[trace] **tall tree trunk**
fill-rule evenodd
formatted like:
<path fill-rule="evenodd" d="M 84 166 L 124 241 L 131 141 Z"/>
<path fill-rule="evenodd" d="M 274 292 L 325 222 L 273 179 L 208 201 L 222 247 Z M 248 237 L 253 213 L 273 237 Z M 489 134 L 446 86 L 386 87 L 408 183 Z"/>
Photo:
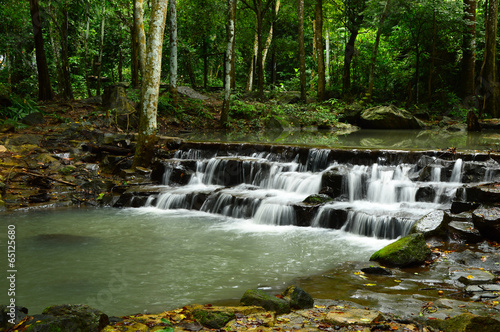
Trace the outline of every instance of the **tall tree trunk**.
<path fill-rule="evenodd" d="M 86 7 L 86 25 L 84 41 L 85 56 L 84 65 L 84 70 L 85 78 L 87 93 L 87 97 L 92 97 L 92 95 L 89 78 L 90 72 L 90 64 L 91 62 L 89 56 L 88 47 L 90 28 L 90 23 L 89 6 L 90 6 L 89 2 L 87 2 Z"/>
<path fill-rule="evenodd" d="M 434 6 L 433 11 L 433 31 L 432 44 L 431 63 L 429 72 L 428 83 L 428 99 L 429 103 L 432 99 L 433 85 L 433 77 L 435 70 L 436 47 L 437 37 L 437 29 L 436 14 L 436 10 Z"/>
<path fill-rule="evenodd" d="M 265 63 L 267 56 L 267 54 L 271 45 L 273 37 L 274 23 L 279 12 L 280 6 L 280 0 L 276 0 L 273 22 L 271 25 L 269 32 L 263 52 L 263 65 L 262 63 L 263 68 L 265 67 Z"/>
<path fill-rule="evenodd" d="M 235 38 L 233 38 L 232 46 L 231 69 L 231 87 L 233 90 L 236 86 L 236 77 L 235 66 L 236 62 L 235 61 L 236 58 L 235 53 L 235 47 L 236 43 L 235 42 Z M 233 10 L 236 16 L 237 2 L 238 1 L 232 1 Z M 236 18 L 234 24 L 236 25 Z"/>
<path fill-rule="evenodd" d="M 35 51 L 37 67 L 38 76 L 39 94 L 39 100 L 49 100 L 53 99 L 53 94 L 51 86 L 50 79 L 44 46 L 41 20 L 39 7 L 38 0 L 30 0 L 30 7 L 31 21 L 32 25 L 35 44 Z"/>
<path fill-rule="evenodd" d="M 298 36 L 299 42 L 299 63 L 300 81 L 301 101 L 305 103 L 307 98 L 306 89 L 307 91 L 306 80 L 306 75 L 305 56 L 304 33 L 304 0 L 298 0 Z"/>
<path fill-rule="evenodd" d="M 497 17 L 498 19 L 498 0 L 489 0 L 487 11 L 485 38 L 485 47 L 483 63 L 480 75 L 480 85 L 482 96 L 483 96 L 482 113 L 487 113 L 494 117 L 500 117 L 499 94 L 500 94 L 497 79 L 497 71 L 495 59 L 496 55 Z"/>
<path fill-rule="evenodd" d="M 264 81 L 263 58 L 263 52 L 262 35 L 263 17 L 264 13 L 262 10 L 262 0 L 256 0 L 257 6 L 256 10 L 257 22 L 257 60 L 256 58 L 257 79 L 258 93 L 259 99 L 263 99 L 264 95 Z M 270 1 L 272 0 L 267 0 Z"/>
<path fill-rule="evenodd" d="M 168 0 L 156 0 L 152 5 L 150 26 L 148 37 L 144 77 L 143 75 L 142 82 L 140 113 L 140 121 L 138 133 L 138 140 L 133 163 L 134 168 L 139 166 L 148 167 L 151 163 L 154 153 L 154 147 L 157 141 L 157 110 L 160 84 L 162 55 L 163 39 L 168 6 Z"/>
<path fill-rule="evenodd" d="M 330 35 L 329 30 L 328 28 L 326 32 L 325 49 L 325 67 L 326 85 L 329 86 L 330 82 Z"/>
<path fill-rule="evenodd" d="M 257 31 L 255 34 L 253 50 L 249 71 L 247 83 L 246 87 L 246 91 L 252 91 L 253 87 L 253 79 L 254 75 L 255 63 L 257 57 L 258 47 L 258 40 Z"/>
<path fill-rule="evenodd" d="M 144 27 L 144 15 L 143 0 L 134 0 L 134 28 L 137 35 L 137 39 L 136 39 L 139 65 L 139 69 L 141 76 L 141 80 L 145 74 L 146 50 L 146 39 Z"/>
<path fill-rule="evenodd" d="M 316 45 L 317 55 L 318 73 L 317 96 L 318 100 L 321 101 L 324 99 L 325 89 L 325 68 L 324 57 L 323 34 L 323 13 L 322 9 L 323 5 L 323 0 L 317 0 L 315 8 L 315 23 L 316 21 L 315 30 Z"/>
<path fill-rule="evenodd" d="M 235 28 L 235 8 L 234 3 L 236 3 L 236 0 L 227 0 L 228 10 L 227 38 L 227 43 L 225 59 L 224 81 L 225 83 L 224 88 L 224 92 L 223 107 L 221 113 L 221 119 L 220 117 L 221 124 L 224 128 L 227 126 L 230 103 L 231 87 L 231 68 L 233 51 Z"/>
<path fill-rule="evenodd" d="M 472 99 L 475 95 L 475 73 L 476 51 L 476 18 L 477 0 L 464 0 L 464 18 L 466 22 L 466 25 L 464 33 L 462 51 L 463 49 L 463 55 L 461 67 L 461 94 L 464 99 Z"/>
<path fill-rule="evenodd" d="M 388 10 L 390 4 L 390 0 L 387 0 L 384 6 L 384 9 L 382 14 L 380 17 L 377 30 L 376 37 L 372 53 L 370 66 L 368 92 L 366 93 L 367 97 L 367 102 L 370 103 L 373 97 L 374 79 L 375 69 L 378 51 L 383 25 L 387 16 Z"/>
<path fill-rule="evenodd" d="M 177 0 L 171 0 L 170 3 L 170 91 L 174 106 L 177 105 L 177 71 L 178 67 L 177 50 L 177 33 L 178 35 L 177 26 Z"/>
<path fill-rule="evenodd" d="M 136 1 L 133 1 L 132 6 L 132 12 L 133 20 L 130 33 L 131 41 L 130 39 L 131 45 L 131 84 L 133 88 L 139 88 L 139 55 L 138 36 L 138 32 L 136 26 L 136 11 L 134 10 Z"/>
<path fill-rule="evenodd" d="M 105 31 L 105 10 L 106 0 L 103 0 L 102 14 L 101 21 L 101 34 L 99 52 L 99 57 L 97 71 L 97 95 L 101 95 L 101 74 L 102 70 L 103 52 L 104 43 Z"/>
<path fill-rule="evenodd" d="M 345 48 L 344 59 L 344 64 L 343 83 L 342 88 L 343 86 L 343 94 L 346 95 L 350 93 L 351 87 L 351 65 L 352 61 L 355 51 L 355 41 L 359 32 L 357 27 L 352 30 Z"/>
<path fill-rule="evenodd" d="M 62 98 L 66 100 L 70 100 L 74 99 L 73 94 L 71 82 L 70 70 L 69 59 L 69 47 L 68 42 L 69 32 L 68 11 L 69 1 L 65 1 L 62 7 L 62 13 L 61 36 L 61 57 L 62 65 L 63 85 Z"/>

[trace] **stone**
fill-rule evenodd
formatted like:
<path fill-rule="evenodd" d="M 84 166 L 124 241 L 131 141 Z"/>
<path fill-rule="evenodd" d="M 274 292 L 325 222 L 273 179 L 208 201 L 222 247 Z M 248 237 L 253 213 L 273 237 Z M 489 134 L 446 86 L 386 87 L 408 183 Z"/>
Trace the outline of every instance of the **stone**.
<path fill-rule="evenodd" d="M 432 327 L 443 331 L 464 332 L 480 331 L 483 332 L 496 332 L 500 331 L 500 321 L 494 318 L 485 316 L 479 316 L 469 313 L 465 313 L 458 316 L 448 319 L 442 319 L 428 320 L 427 324 Z"/>
<path fill-rule="evenodd" d="M 415 222 L 410 231 L 410 233 L 422 233 L 425 238 L 436 237 L 442 237 L 446 235 L 443 226 L 443 221 L 445 217 L 445 212 L 441 210 L 437 210 L 429 213 L 420 219 Z"/>
<path fill-rule="evenodd" d="M 138 117 L 134 108 L 128 98 L 124 87 L 119 84 L 115 84 L 105 88 L 102 100 L 102 108 L 110 113 L 111 122 L 112 121 L 122 128 L 128 129 L 129 128 L 135 128 L 138 123 Z"/>
<path fill-rule="evenodd" d="M 496 276 L 489 272 L 488 271 L 474 268 L 466 268 L 464 269 L 453 269 L 450 273 L 451 278 L 460 282 L 465 285 L 475 285 L 490 284 L 496 280 Z"/>
<path fill-rule="evenodd" d="M 342 326 L 351 325 L 358 325 L 365 326 L 379 322 L 384 320 L 383 315 L 378 311 L 362 309 L 348 309 L 340 311 L 330 311 L 326 316 L 325 321 L 333 325 L 338 325 Z"/>
<path fill-rule="evenodd" d="M 369 266 L 371 267 L 362 268 L 361 271 L 366 274 L 373 275 L 388 275 L 386 276 L 392 275 L 391 271 L 388 270 L 384 268 L 377 266 Z"/>
<path fill-rule="evenodd" d="M 426 244 L 424 236 L 422 233 L 415 233 L 404 237 L 392 243 L 376 252 L 370 257 L 370 261 L 376 261 L 385 266 L 394 267 L 408 267 L 422 264 L 429 258 L 431 251 Z"/>
<path fill-rule="evenodd" d="M 295 286 L 290 286 L 282 293 L 283 299 L 289 301 L 291 309 L 306 309 L 314 307 L 314 300 L 311 295 L 299 287 Z"/>
<path fill-rule="evenodd" d="M 12 313 L 11 308 L 9 308 L 5 305 L 0 305 L 0 331 L 9 330 L 8 328 L 12 327 L 14 325 L 9 323 L 9 320 L 13 318 L 7 313 Z M 26 317 L 28 313 L 28 309 L 24 307 L 19 306 L 15 306 L 13 309 L 13 313 L 15 314 L 15 324 L 19 323 L 22 319 Z"/>
<path fill-rule="evenodd" d="M 364 110 L 361 114 L 359 124 L 363 129 L 421 129 L 421 126 L 414 116 L 409 112 L 403 109 L 400 109 L 393 105 L 388 106 L 377 106 Z"/>
<path fill-rule="evenodd" d="M 206 327 L 213 329 L 222 329 L 227 323 L 235 318 L 235 314 L 232 312 L 227 312 L 223 310 L 212 310 L 196 309 L 191 313 L 197 322 Z"/>
<path fill-rule="evenodd" d="M 290 303 L 287 301 L 277 297 L 270 295 L 264 291 L 259 289 L 250 289 L 245 292 L 240 301 L 241 305 L 252 306 L 260 306 L 266 309 L 266 310 L 276 312 L 276 314 L 281 314 L 290 312 Z"/>
<path fill-rule="evenodd" d="M 489 183 L 465 188 L 465 193 L 467 198 L 473 199 L 474 203 L 488 204 L 500 202 L 500 187 L 498 181 L 493 183 Z"/>
<path fill-rule="evenodd" d="M 482 239 L 481 235 L 472 222 L 467 222 L 453 221 L 448 224 L 448 229 L 450 236 L 450 238 L 456 241 L 459 241 L 467 243 L 476 243 L 481 241 Z"/>
<path fill-rule="evenodd" d="M 31 126 L 43 124 L 45 123 L 45 119 L 42 113 L 40 112 L 35 112 L 27 115 L 21 120 L 21 124 L 22 123 L 26 125 Z"/>
<path fill-rule="evenodd" d="M 324 194 L 313 194 L 305 198 L 303 202 L 303 203 L 310 204 L 322 204 L 330 201 L 333 199 L 329 196 Z"/>
<path fill-rule="evenodd" d="M 481 235 L 488 239 L 498 242 L 500 242 L 500 208 L 496 207 L 482 207 L 475 210 L 472 215 L 472 220 L 474 224 L 475 228 L 477 228 Z"/>

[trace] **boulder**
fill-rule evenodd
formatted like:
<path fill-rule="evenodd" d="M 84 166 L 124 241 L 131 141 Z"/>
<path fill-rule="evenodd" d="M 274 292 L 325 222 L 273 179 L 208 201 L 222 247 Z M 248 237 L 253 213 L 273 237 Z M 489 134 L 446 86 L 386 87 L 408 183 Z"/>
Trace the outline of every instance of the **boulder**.
<path fill-rule="evenodd" d="M 290 312 L 290 303 L 283 299 L 270 295 L 262 290 L 258 289 L 250 289 L 245 292 L 240 301 L 241 304 L 247 306 L 260 306 L 266 309 L 266 310 L 276 312 L 276 314 L 282 314 Z"/>
<path fill-rule="evenodd" d="M 409 112 L 403 109 L 400 109 L 392 105 L 388 106 L 378 106 L 364 110 L 361 114 L 359 124 L 363 129 L 421 129 L 421 126 L 414 116 Z"/>
<path fill-rule="evenodd" d="M 60 331 L 83 332 L 97 332 L 102 330 L 105 326 L 109 324 L 109 319 L 107 315 L 96 309 L 91 308 L 87 305 L 73 305 L 68 304 L 64 305 L 57 305 L 46 308 L 41 315 L 35 315 L 27 318 L 12 328 L 16 330 L 37 332 L 48 331 Z"/>
<path fill-rule="evenodd" d="M 310 294 L 306 292 L 302 289 L 296 286 L 289 286 L 282 294 L 284 300 L 287 300 L 290 304 L 291 309 L 306 309 L 314 307 L 314 300 Z"/>
<path fill-rule="evenodd" d="M 213 329 L 222 329 L 227 323 L 235 318 L 235 312 L 229 312 L 222 310 L 213 310 L 195 309 L 192 313 L 193 316 L 198 323 L 206 327 Z"/>
<path fill-rule="evenodd" d="M 447 234 L 443 222 L 445 215 L 444 211 L 440 210 L 436 210 L 429 213 L 421 218 L 415 222 L 410 231 L 410 233 L 422 233 L 425 238 L 438 237 L 443 237 Z"/>
<path fill-rule="evenodd" d="M 404 237 L 392 243 L 376 252 L 370 257 L 370 261 L 376 261 L 383 265 L 391 267 L 408 267 L 422 264 L 429 258 L 431 251 L 426 244 L 424 236 L 422 233 L 415 233 Z"/>
<path fill-rule="evenodd" d="M 43 114 L 40 112 L 36 112 L 26 115 L 20 122 L 26 125 L 31 126 L 45 123 L 45 120 Z"/>
<path fill-rule="evenodd" d="M 472 220 L 476 229 L 486 238 L 500 243 L 500 207 L 480 207 L 473 212 L 472 216 Z"/>
<path fill-rule="evenodd" d="M 313 194 L 305 198 L 303 202 L 303 203 L 310 204 L 322 204 L 327 202 L 332 201 L 332 198 L 329 196 L 325 194 Z"/>
<path fill-rule="evenodd" d="M 466 197 L 474 198 L 473 199 L 475 203 L 496 203 L 500 202 L 500 187 L 498 182 L 493 183 L 488 183 L 476 186 L 469 187 L 465 188 Z"/>
<path fill-rule="evenodd" d="M 102 100 L 102 107 L 104 111 L 109 111 L 111 119 L 114 122 L 119 126 L 126 129 L 131 128 L 135 128 L 138 123 L 138 117 L 135 109 L 132 105 L 128 98 L 124 87 L 119 84 L 115 84 L 105 88 Z"/>
<path fill-rule="evenodd" d="M 465 313 L 458 316 L 448 319 L 442 319 L 428 320 L 426 323 L 430 326 L 439 330 L 444 331 L 464 332 L 469 331 L 496 332 L 500 331 L 500 321 L 494 318 L 485 316 L 479 316 L 469 313 Z"/>

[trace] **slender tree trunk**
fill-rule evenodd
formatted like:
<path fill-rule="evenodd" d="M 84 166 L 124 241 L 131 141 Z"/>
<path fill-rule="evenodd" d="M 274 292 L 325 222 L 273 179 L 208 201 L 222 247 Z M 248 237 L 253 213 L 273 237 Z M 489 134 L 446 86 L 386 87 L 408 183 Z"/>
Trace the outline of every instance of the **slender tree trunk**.
<path fill-rule="evenodd" d="M 355 50 L 355 41 L 359 32 L 358 28 L 356 26 L 351 33 L 345 48 L 344 61 L 343 85 L 343 94 L 346 95 L 350 93 L 351 87 L 351 65 Z"/>
<path fill-rule="evenodd" d="M 326 32 L 325 49 L 325 67 L 326 85 L 329 86 L 330 84 L 330 35 L 329 30 L 328 28 Z"/>
<path fill-rule="evenodd" d="M 87 1 L 86 8 L 86 25 L 84 43 L 85 55 L 84 66 L 85 66 L 84 70 L 85 78 L 87 93 L 87 97 L 92 97 L 92 95 L 89 78 L 90 72 L 90 62 L 91 64 L 89 57 L 88 47 L 90 28 L 90 22 L 89 7 L 90 5 Z"/>
<path fill-rule="evenodd" d="M 178 67 L 177 50 L 177 36 L 178 32 L 177 27 L 177 0 L 170 0 L 170 91 L 174 106 L 177 105 L 177 71 Z"/>
<path fill-rule="evenodd" d="M 477 0 L 464 0 L 464 18 L 467 23 L 465 28 L 463 42 L 463 55 L 461 67 L 461 89 L 462 97 L 469 99 L 475 97 L 475 73 L 476 51 L 476 16 Z"/>
<path fill-rule="evenodd" d="M 431 63 L 429 72 L 428 85 L 428 99 L 429 103 L 432 99 L 433 85 L 433 77 L 435 70 L 436 47 L 437 37 L 437 31 L 436 12 L 434 7 L 433 14 L 433 33 L 432 44 Z"/>
<path fill-rule="evenodd" d="M 151 12 L 151 17 L 145 64 L 145 70 L 142 82 L 140 113 L 140 121 L 138 133 L 138 140 L 133 163 L 134 168 L 139 166 L 148 167 L 151 163 L 154 153 L 154 147 L 157 141 L 157 111 L 161 72 L 162 53 L 163 39 L 168 6 L 168 0 L 156 0 L 153 4 Z"/>
<path fill-rule="evenodd" d="M 225 79 L 224 93 L 223 106 L 220 120 L 221 124 L 224 128 L 227 126 L 230 103 L 231 87 L 231 75 L 232 53 L 234 41 L 235 27 L 235 8 L 234 4 L 237 0 L 227 0 L 228 10 L 227 38 L 227 43 L 225 59 L 224 81 Z"/>
<path fill-rule="evenodd" d="M 483 64 L 480 76 L 480 82 L 483 98 L 482 113 L 487 113 L 494 117 L 500 117 L 500 105 L 498 105 L 500 97 L 499 87 L 497 82 L 496 53 L 497 20 L 498 16 L 498 0 L 489 0 L 486 23 L 485 40 L 485 47 Z"/>
<path fill-rule="evenodd" d="M 307 88 L 306 83 L 306 75 L 305 56 L 304 33 L 304 0 L 298 0 L 298 27 L 299 49 L 299 63 L 300 81 L 301 89 L 300 87 L 301 94 L 301 98 L 300 96 L 301 101 L 305 103 L 307 99 L 307 95 L 306 92 Z"/>
<path fill-rule="evenodd" d="M 68 10 L 69 2 L 67 1 L 63 3 L 62 12 L 61 37 L 61 56 L 62 64 L 63 86 L 64 88 L 62 94 L 62 98 L 66 100 L 70 100 L 74 99 L 73 94 L 71 82 L 70 70 L 69 59 L 69 47 L 68 42 L 69 33 Z"/>
<path fill-rule="evenodd" d="M 369 76 L 369 82 L 367 94 L 367 102 L 370 103 L 373 97 L 374 79 L 376 63 L 378 51 L 383 25 L 387 16 L 388 10 L 390 4 L 390 0 L 387 0 L 384 6 L 384 9 L 382 14 L 380 17 L 376 35 L 376 37 L 372 53 Z"/>
<path fill-rule="evenodd" d="M 231 87 L 233 90 L 236 86 L 236 78 L 235 65 L 236 65 L 235 58 L 236 60 L 235 53 L 235 44 L 236 46 L 235 38 L 233 38 L 232 48 L 231 67 Z M 236 16 L 237 5 L 237 1 L 232 1 L 233 10 Z M 235 25 L 236 27 L 236 18 L 234 23 Z"/>
<path fill-rule="evenodd" d="M 139 55 L 138 36 L 138 32 L 136 26 L 136 16 L 135 5 L 136 1 L 133 1 L 132 6 L 132 15 L 133 19 L 130 33 L 131 41 L 130 39 L 131 45 L 131 84 L 133 88 L 139 88 Z"/>
<path fill-rule="evenodd" d="M 264 95 L 264 81 L 263 58 L 263 54 L 262 33 L 263 17 L 262 4 L 262 0 L 256 0 L 258 5 L 257 6 L 256 14 L 257 18 L 257 60 L 256 58 L 257 79 L 258 93 L 259 99 L 263 99 Z"/>
<path fill-rule="evenodd" d="M 53 94 L 51 86 L 50 79 L 44 46 L 41 20 L 39 7 L 38 0 L 30 0 L 30 7 L 31 21 L 32 25 L 35 44 L 35 51 L 37 66 L 38 77 L 39 93 L 39 100 L 49 100 L 53 99 Z"/>
<path fill-rule="evenodd" d="M 99 56 L 97 72 L 97 95 L 101 95 L 101 74 L 102 70 L 103 52 L 104 43 L 105 31 L 105 8 L 106 0 L 103 0 L 102 14 L 101 21 L 101 35 L 99 52 Z"/>
<path fill-rule="evenodd" d="M 318 100 L 321 101 L 324 99 L 325 89 L 325 66 L 324 57 L 323 34 L 323 12 L 322 8 L 323 6 L 323 0 L 317 0 L 315 8 L 315 16 L 316 26 L 315 30 L 316 46 L 317 53 L 318 73 L 317 96 Z"/>
<path fill-rule="evenodd" d="M 267 54 L 271 45 L 273 37 L 274 24 L 275 20 L 278 15 L 280 7 L 280 0 L 276 0 L 274 15 L 273 22 L 271 25 L 269 32 L 263 52 L 263 62 L 262 66 L 265 67 L 265 63 L 267 56 Z"/>
<path fill-rule="evenodd" d="M 254 75 L 255 63 L 257 57 L 258 47 L 258 40 L 257 31 L 255 35 L 254 42 L 253 51 L 250 65 L 247 83 L 246 90 L 247 91 L 252 91 L 253 87 L 253 79 Z"/>
<path fill-rule="evenodd" d="M 57 85 L 57 90 L 61 95 L 64 90 L 64 80 L 62 70 L 61 57 L 59 49 L 61 44 L 60 40 L 56 40 L 57 32 L 53 28 L 53 26 L 58 26 L 58 23 L 56 17 L 55 11 L 49 5 L 49 10 L 53 12 L 51 14 L 53 24 L 49 24 L 49 37 L 51 42 L 51 46 L 55 64 L 56 65 Z M 57 31 L 61 31 L 58 28 Z"/>
<path fill-rule="evenodd" d="M 146 39 L 144 27 L 144 15 L 143 0 L 134 0 L 134 28 L 137 35 L 137 48 L 139 65 L 139 69 L 141 76 L 141 81 L 145 74 L 146 50 Z"/>

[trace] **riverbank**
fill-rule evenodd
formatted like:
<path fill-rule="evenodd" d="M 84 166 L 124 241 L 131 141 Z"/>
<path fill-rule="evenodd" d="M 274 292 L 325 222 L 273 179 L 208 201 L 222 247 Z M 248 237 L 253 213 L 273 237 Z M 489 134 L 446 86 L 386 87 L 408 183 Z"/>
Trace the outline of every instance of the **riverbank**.
<path fill-rule="evenodd" d="M 328 330 L 343 325 L 330 319 L 333 314 L 348 316 L 347 312 L 352 309 L 379 311 L 386 316 L 370 323 L 368 327 L 361 327 L 366 321 L 350 322 L 345 330 L 367 329 L 378 330 L 416 330 L 432 322 L 469 313 L 498 320 L 498 280 L 499 270 L 498 247 L 496 243 L 479 241 L 479 244 L 467 245 L 463 242 L 451 244 L 438 242 L 428 242 L 434 252 L 433 260 L 421 267 L 409 269 L 389 269 L 388 276 L 367 274 L 361 270 L 372 264 L 365 262 L 347 263 L 332 271 L 299 279 L 293 282 L 312 293 L 317 307 L 285 315 L 275 316 L 269 312 L 239 316 L 233 329 L 242 330 L 254 329 L 287 330 L 298 328 L 305 330 Z M 2 199 L 1 208 L 10 212 L 19 209 L 39 209 L 65 206 L 69 207 L 106 204 L 106 199 L 136 184 L 141 184 L 149 181 L 149 172 L 145 170 L 130 171 L 133 147 L 133 135 L 123 134 L 77 121 L 65 123 L 52 123 L 27 129 L 23 132 L 7 132 L 0 138 L 0 176 Z M 192 330 L 208 329 L 190 320 L 187 309 L 179 309 L 155 315 L 136 315 L 125 318 L 113 318 L 117 324 L 107 330 L 118 331 L 139 324 L 136 329 L 156 331 L 170 328 L 162 319 L 166 317 L 177 329 Z M 165 138 L 162 142 L 166 145 L 176 139 Z"/>

